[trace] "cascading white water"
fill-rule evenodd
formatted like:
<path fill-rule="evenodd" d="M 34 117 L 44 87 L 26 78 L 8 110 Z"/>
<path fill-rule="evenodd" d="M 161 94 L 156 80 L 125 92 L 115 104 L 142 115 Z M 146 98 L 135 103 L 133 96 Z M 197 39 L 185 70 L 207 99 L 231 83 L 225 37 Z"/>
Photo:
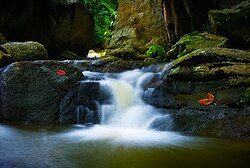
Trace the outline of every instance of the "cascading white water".
<path fill-rule="evenodd" d="M 111 104 L 103 104 L 100 108 L 100 124 L 92 127 L 74 131 L 67 135 L 75 137 L 77 136 L 86 141 L 101 140 L 108 140 L 117 143 L 134 144 L 139 145 L 172 144 L 177 144 L 188 138 L 175 133 L 164 131 L 159 131 L 155 130 L 150 127 L 151 123 L 157 119 L 161 118 L 166 119 L 163 124 L 172 124 L 167 114 L 162 114 L 154 107 L 143 102 L 141 95 L 144 91 L 144 86 L 148 84 L 148 82 L 161 73 L 157 72 L 156 73 L 150 72 L 145 72 L 141 70 L 135 70 L 117 74 L 114 79 L 108 76 L 111 76 L 92 72 L 83 72 L 84 75 L 94 79 L 99 75 L 101 77 L 99 81 L 102 90 L 108 91 L 112 96 Z"/>
<path fill-rule="evenodd" d="M 152 73 L 145 73 L 139 70 L 135 70 L 119 74 L 117 79 L 113 79 L 107 78 L 104 80 L 100 81 L 102 88 L 105 89 L 109 88 L 111 92 L 113 101 L 111 105 L 101 105 L 101 124 L 109 126 L 128 128 L 135 128 L 146 129 L 155 117 L 159 117 L 161 116 L 156 109 L 151 106 L 144 103 L 139 95 L 142 91 L 141 85 L 142 87 L 143 82 L 149 78 L 152 78 Z"/>

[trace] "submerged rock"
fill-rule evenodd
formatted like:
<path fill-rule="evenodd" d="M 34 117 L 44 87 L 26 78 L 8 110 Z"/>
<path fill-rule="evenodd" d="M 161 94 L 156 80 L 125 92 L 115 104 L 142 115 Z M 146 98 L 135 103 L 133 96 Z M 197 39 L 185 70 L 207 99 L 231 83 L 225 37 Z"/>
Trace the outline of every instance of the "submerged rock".
<path fill-rule="evenodd" d="M 71 65 L 70 64 L 54 61 L 36 61 L 34 62 L 17 62 L 10 65 L 3 71 L 0 77 L 0 87 L 1 91 L 0 98 L 1 105 L 0 110 L 0 121 L 15 121 L 43 123 L 53 123 L 57 122 L 59 117 L 60 103 L 64 96 L 73 88 L 77 85 L 78 81 L 82 79 L 83 77 L 82 73 Z M 65 71 L 66 75 L 62 76 L 59 75 L 55 72 L 59 69 Z"/>
<path fill-rule="evenodd" d="M 218 10 L 213 10 L 209 12 L 209 18 L 211 29 L 213 32 L 226 37 L 229 39 L 230 44 L 239 48 L 249 49 L 250 43 L 250 1 L 248 0 L 247 0 L 235 6 L 230 9 Z"/>
<path fill-rule="evenodd" d="M 28 61 L 43 60 L 47 60 L 48 58 L 48 54 L 46 50 L 43 45 L 37 42 L 29 41 L 27 42 L 13 42 L 7 43 L 1 46 L 11 55 L 11 57 L 16 61 Z"/>
<path fill-rule="evenodd" d="M 174 126 L 173 120 L 171 116 L 171 115 L 166 114 L 166 115 L 159 117 L 155 118 L 150 125 L 149 128 L 161 131 L 172 131 Z"/>

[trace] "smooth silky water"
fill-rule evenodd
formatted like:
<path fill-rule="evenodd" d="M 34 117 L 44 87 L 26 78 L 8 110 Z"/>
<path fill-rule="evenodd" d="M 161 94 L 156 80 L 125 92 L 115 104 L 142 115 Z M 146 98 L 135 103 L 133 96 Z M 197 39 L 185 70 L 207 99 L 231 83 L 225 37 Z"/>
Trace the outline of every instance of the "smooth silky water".
<path fill-rule="evenodd" d="M 242 141 L 206 138 L 185 136 L 175 132 L 171 132 L 172 121 L 169 115 L 154 107 L 144 103 L 141 96 L 154 88 L 147 87 L 151 80 L 160 80 L 163 70 L 151 70 L 135 70 L 117 74 L 102 74 L 90 72 L 82 72 L 89 80 L 99 82 L 102 90 L 111 94 L 109 104 L 101 104 L 98 112 L 100 120 L 100 124 L 91 126 L 75 125 L 69 127 L 47 126 L 27 124 L 5 125 L 0 125 L 0 168 L 15 167 L 19 168 L 34 167 L 53 167 L 57 168 L 66 167 L 85 167 L 89 168 L 96 167 L 126 168 L 131 167 L 145 168 L 166 167 L 174 168 L 187 167 L 194 168 L 209 167 L 249 167 L 250 151 L 250 145 L 249 141 Z M 162 131 L 150 126 L 159 118 L 165 119 L 160 127 L 166 129 Z M 168 65 L 162 68 L 168 70 Z M 79 122 L 79 115 L 76 120 Z"/>

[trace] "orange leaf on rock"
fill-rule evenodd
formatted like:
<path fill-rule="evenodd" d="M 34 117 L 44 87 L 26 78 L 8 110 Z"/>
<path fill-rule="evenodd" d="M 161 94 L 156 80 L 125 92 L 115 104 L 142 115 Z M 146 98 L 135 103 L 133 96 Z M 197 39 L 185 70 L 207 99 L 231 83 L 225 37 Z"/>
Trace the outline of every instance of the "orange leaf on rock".
<path fill-rule="evenodd" d="M 63 70 L 60 69 L 56 71 L 56 74 L 60 76 L 65 76 L 66 74 L 67 73 Z"/>
<path fill-rule="evenodd" d="M 214 100 L 214 95 L 210 93 L 208 93 L 207 98 L 211 100 Z"/>
<path fill-rule="evenodd" d="M 198 101 L 200 105 L 205 106 L 207 106 L 213 103 L 215 98 L 213 94 L 209 93 L 208 93 L 207 97 Z"/>
<path fill-rule="evenodd" d="M 206 99 L 203 99 L 199 100 L 200 105 L 207 106 L 213 103 L 213 100 L 211 100 L 204 98 Z"/>

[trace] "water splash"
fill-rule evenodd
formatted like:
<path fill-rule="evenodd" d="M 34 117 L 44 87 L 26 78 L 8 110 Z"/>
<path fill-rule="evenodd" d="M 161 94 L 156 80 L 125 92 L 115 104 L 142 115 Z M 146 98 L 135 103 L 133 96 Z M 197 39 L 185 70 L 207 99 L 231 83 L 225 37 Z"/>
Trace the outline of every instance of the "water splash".
<path fill-rule="evenodd" d="M 86 129 L 80 129 L 69 132 L 66 136 L 86 141 L 108 140 L 113 143 L 140 145 L 150 145 L 171 144 L 175 145 L 186 141 L 188 138 L 173 132 L 167 132 L 171 127 L 172 121 L 169 115 L 154 107 L 143 102 L 141 96 L 145 91 L 145 89 L 149 90 L 152 89 L 151 84 L 155 85 L 161 81 L 161 76 L 166 73 L 166 69 L 168 69 L 169 65 L 165 66 L 148 68 L 148 69 L 128 71 L 119 74 L 113 75 L 96 73 L 87 71 L 82 73 L 90 80 L 95 80 L 100 83 L 101 90 L 108 92 L 112 95 L 110 103 L 100 105 L 99 117 L 100 124 Z M 156 130 L 158 126 L 159 130 Z M 163 132 L 162 129 L 166 129 Z"/>

